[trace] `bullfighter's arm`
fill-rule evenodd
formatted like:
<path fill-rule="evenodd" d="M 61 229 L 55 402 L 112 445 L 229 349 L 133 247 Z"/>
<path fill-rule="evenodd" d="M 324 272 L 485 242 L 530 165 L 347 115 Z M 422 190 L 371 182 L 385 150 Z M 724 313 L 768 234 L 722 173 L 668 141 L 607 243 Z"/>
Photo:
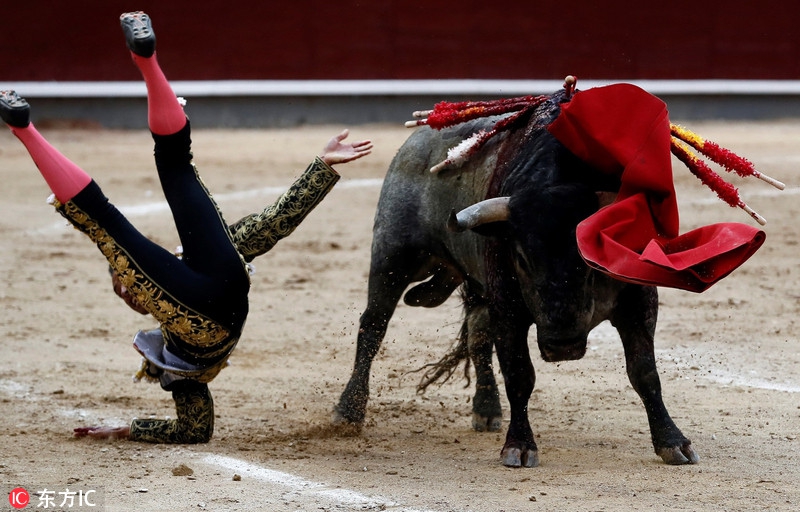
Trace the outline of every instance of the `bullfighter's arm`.
<path fill-rule="evenodd" d="M 306 170 L 275 203 L 260 212 L 246 216 L 229 227 L 234 244 L 247 262 L 267 252 L 281 239 L 292 233 L 295 229 L 328 193 L 339 179 L 340 175 L 320 158 L 316 157 Z"/>

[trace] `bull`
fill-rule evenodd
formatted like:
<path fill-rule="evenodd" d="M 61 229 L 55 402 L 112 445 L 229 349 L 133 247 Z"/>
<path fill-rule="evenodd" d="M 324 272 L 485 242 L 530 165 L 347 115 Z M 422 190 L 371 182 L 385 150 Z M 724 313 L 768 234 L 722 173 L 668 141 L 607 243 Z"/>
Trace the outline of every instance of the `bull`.
<path fill-rule="evenodd" d="M 409 306 L 437 307 L 460 287 L 465 311 L 460 337 L 468 349 L 476 374 L 476 389 L 473 401 L 473 427 L 479 430 L 499 429 L 501 414 L 499 396 L 491 365 L 493 346 L 504 378 L 511 417 L 501 455 L 503 465 L 515 467 L 535 467 L 540 459 L 528 416 L 528 402 L 534 388 L 535 374 L 528 346 L 529 329 L 534 325 L 540 356 L 546 363 L 581 359 L 586 353 L 588 332 L 607 319 L 618 332 L 624 349 L 628 379 L 645 406 L 655 453 L 668 464 L 698 463 L 699 458 L 691 443 L 672 420 L 663 401 L 654 352 L 654 336 L 659 307 L 656 287 L 622 282 L 590 268 L 577 251 L 576 226 L 603 206 L 603 198 L 620 190 L 619 178 L 596 172 L 568 150 L 545 128 L 558 114 L 565 92 L 558 92 L 542 105 L 529 120 L 494 137 L 461 168 L 431 173 L 430 168 L 447 158 L 448 149 L 477 133 L 491 129 L 497 118 L 480 118 L 437 131 L 426 126 L 416 130 L 401 147 L 388 168 L 375 216 L 366 308 L 361 316 L 353 372 L 334 410 L 333 422 L 360 425 L 365 420 L 371 366 L 401 296 Z"/>

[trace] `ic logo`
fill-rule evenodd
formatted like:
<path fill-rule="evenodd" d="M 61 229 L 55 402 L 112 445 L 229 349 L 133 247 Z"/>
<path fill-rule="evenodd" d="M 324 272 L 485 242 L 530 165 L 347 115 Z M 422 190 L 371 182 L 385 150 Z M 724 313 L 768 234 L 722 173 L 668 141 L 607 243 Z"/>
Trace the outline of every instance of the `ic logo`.
<path fill-rule="evenodd" d="M 21 509 L 27 506 L 29 502 L 30 498 L 28 491 L 21 487 L 19 487 L 12 490 L 9 495 L 9 504 L 16 509 Z"/>

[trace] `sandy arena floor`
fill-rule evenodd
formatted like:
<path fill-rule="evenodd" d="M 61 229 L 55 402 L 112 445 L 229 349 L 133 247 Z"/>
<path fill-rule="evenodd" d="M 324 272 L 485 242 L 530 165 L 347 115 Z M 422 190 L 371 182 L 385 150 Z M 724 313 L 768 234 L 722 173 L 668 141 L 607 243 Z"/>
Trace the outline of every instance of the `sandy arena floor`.
<path fill-rule="evenodd" d="M 96 248 L 45 204 L 48 189 L 19 143 L 5 130 L 0 131 L 1 219 L 0 347 L 0 474 L 5 498 L 14 487 L 60 492 L 93 490 L 107 511 L 374 510 L 439 512 L 688 510 L 695 511 L 787 511 L 800 509 L 800 377 L 798 251 L 800 240 L 799 120 L 767 123 L 690 123 L 692 129 L 754 161 L 761 170 L 788 183 L 783 193 L 755 180 L 732 179 L 748 203 L 768 219 L 766 245 L 740 269 L 702 295 L 663 289 L 656 345 L 665 398 L 673 417 L 701 456 L 699 465 L 676 467 L 664 465 L 653 452 L 643 406 L 626 379 L 621 345 L 613 330 L 602 324 L 590 337 L 590 353 L 580 362 L 544 364 L 534 348 L 537 384 L 529 412 L 540 449 L 541 467 L 509 470 L 498 461 L 504 433 L 476 433 L 470 429 L 470 390 L 459 379 L 417 396 L 414 369 L 438 359 L 450 346 L 460 324 L 460 305 L 455 297 L 438 309 L 422 310 L 400 306 L 375 364 L 367 423 L 359 437 L 339 437 L 328 428 L 331 411 L 350 374 L 359 316 L 365 302 L 372 220 L 382 177 L 392 156 L 410 131 L 400 126 L 357 126 L 350 137 L 374 139 L 376 150 L 369 158 L 339 168 L 345 178 L 297 231 L 257 261 L 252 283 L 250 319 L 229 367 L 211 385 L 218 416 L 213 441 L 203 446 L 167 446 L 73 439 L 72 428 L 85 425 L 124 425 L 131 417 L 174 415 L 172 398 L 157 386 L 130 381 L 141 359 L 129 344 L 135 331 L 155 324 L 135 314 L 113 295 L 103 260 Z M 194 153 L 201 173 L 231 222 L 272 202 L 340 126 L 323 126 L 271 131 L 196 131 Z M 148 133 L 39 127 L 52 143 L 89 172 L 138 227 L 168 248 L 178 243 L 157 183 Z M 747 215 L 720 202 L 682 167 L 675 167 L 683 230 L 717 221 L 753 222 Z"/>

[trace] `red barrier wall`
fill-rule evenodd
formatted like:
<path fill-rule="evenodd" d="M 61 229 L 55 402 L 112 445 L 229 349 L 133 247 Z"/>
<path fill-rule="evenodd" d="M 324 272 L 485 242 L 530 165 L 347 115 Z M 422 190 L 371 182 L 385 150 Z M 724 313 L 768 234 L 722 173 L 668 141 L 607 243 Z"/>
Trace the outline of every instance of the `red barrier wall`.
<path fill-rule="evenodd" d="M 138 76 L 128 58 L 117 19 L 120 12 L 139 8 L 152 14 L 160 48 L 159 59 L 171 79 L 375 79 L 456 78 L 559 79 L 570 73 L 586 79 L 800 79 L 800 2 L 736 0 L 644 2 L 600 1 L 549 2 L 533 1 L 352 0 L 234 1 L 187 0 L 129 1 L 106 0 L 44 1 L 31 0 L 7 6 L 0 19 L 0 81 L 137 80 Z"/>

